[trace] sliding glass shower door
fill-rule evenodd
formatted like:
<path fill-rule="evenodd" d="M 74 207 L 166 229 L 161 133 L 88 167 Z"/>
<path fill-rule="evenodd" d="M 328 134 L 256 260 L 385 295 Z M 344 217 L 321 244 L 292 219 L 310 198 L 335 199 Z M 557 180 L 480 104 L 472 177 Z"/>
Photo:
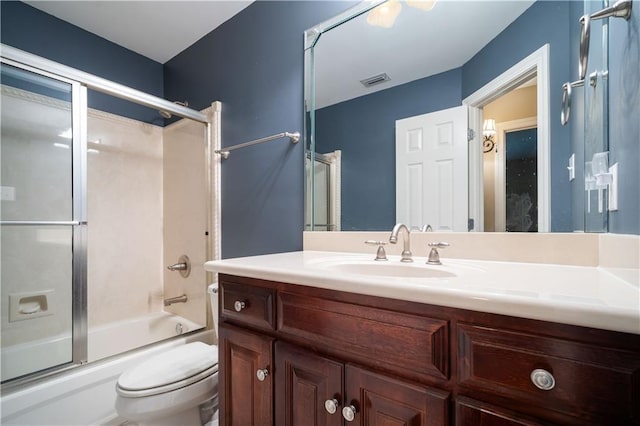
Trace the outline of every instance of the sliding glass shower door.
<path fill-rule="evenodd" d="M 83 289 L 81 283 L 86 266 L 78 252 L 82 252 L 85 228 L 81 191 L 83 184 L 83 149 L 80 136 L 83 119 L 80 112 L 83 88 L 77 83 L 16 66 L 4 61 L 1 65 L 0 206 L 0 226 L 1 332 L 1 369 L 3 381 L 66 364 L 82 362 L 86 357 L 86 345 L 78 344 L 74 352 L 74 340 L 86 339 Z"/>

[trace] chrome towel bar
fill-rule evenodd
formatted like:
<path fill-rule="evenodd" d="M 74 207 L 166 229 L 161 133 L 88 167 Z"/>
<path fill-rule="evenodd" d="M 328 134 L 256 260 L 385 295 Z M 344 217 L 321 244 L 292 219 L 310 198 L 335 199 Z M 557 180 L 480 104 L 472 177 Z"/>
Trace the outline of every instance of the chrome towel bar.
<path fill-rule="evenodd" d="M 285 138 L 289 138 L 291 143 L 295 144 L 299 141 L 300 137 L 300 133 L 298 132 L 291 133 L 287 132 L 283 132 L 275 135 L 270 136 L 235 145 L 230 147 L 213 151 L 217 154 L 220 154 L 223 159 L 227 159 L 230 155 L 230 151 L 254 145 L 278 139 Z"/>

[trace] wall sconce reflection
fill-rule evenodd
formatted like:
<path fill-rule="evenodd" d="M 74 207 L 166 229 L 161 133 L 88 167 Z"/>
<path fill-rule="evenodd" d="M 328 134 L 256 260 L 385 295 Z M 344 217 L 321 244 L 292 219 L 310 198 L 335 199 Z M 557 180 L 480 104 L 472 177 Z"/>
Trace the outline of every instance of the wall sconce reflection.
<path fill-rule="evenodd" d="M 485 119 L 483 126 L 483 136 L 484 134 L 483 142 L 483 152 L 487 153 L 493 150 L 495 146 L 496 124 L 495 119 Z"/>

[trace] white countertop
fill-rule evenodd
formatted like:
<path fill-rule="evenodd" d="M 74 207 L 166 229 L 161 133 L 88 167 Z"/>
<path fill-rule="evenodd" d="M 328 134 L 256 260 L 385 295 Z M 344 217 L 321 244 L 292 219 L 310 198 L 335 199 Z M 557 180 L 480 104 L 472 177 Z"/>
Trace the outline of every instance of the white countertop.
<path fill-rule="evenodd" d="M 441 266 L 425 265 L 426 258 L 414 257 L 413 264 L 401 264 L 398 256 L 389 256 L 388 262 L 375 262 L 370 254 L 311 251 L 302 251 L 206 262 L 204 268 L 208 271 L 390 298 L 561 323 L 640 334 L 640 293 L 635 270 L 628 274 L 631 280 L 625 280 L 601 268 L 542 264 L 449 259 L 443 256 Z M 409 274 L 416 277 L 398 277 L 367 275 L 345 272 L 342 268 L 353 264 L 358 268 L 394 267 L 412 268 Z M 450 275 L 445 277 L 423 278 L 421 272 Z"/>

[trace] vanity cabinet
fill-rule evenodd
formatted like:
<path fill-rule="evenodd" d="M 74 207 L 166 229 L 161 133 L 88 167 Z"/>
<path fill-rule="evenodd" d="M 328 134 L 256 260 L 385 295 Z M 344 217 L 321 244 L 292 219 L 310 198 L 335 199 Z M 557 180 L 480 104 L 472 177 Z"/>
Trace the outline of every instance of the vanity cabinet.
<path fill-rule="evenodd" d="M 558 424 L 581 425 L 640 425 L 640 336 L 439 306 L 221 274 L 220 377 L 221 425 L 371 425 L 375 424 L 456 425 L 541 425 Z M 346 420 L 341 414 L 347 406 Z"/>
<path fill-rule="evenodd" d="M 270 373 L 272 363 L 273 339 L 234 327 L 221 324 L 219 328 L 219 390 L 220 424 L 237 426 L 258 425 L 272 425 L 273 413 L 273 390 L 272 377 Z"/>
<path fill-rule="evenodd" d="M 291 426 L 309 424 L 326 426 L 348 424 L 360 425 L 373 424 L 389 424 L 444 425 L 448 424 L 447 418 L 449 394 L 445 392 L 382 375 L 350 364 L 344 364 L 283 342 L 277 342 L 275 354 L 276 362 L 275 389 L 277 397 L 275 403 L 275 425 Z"/>

